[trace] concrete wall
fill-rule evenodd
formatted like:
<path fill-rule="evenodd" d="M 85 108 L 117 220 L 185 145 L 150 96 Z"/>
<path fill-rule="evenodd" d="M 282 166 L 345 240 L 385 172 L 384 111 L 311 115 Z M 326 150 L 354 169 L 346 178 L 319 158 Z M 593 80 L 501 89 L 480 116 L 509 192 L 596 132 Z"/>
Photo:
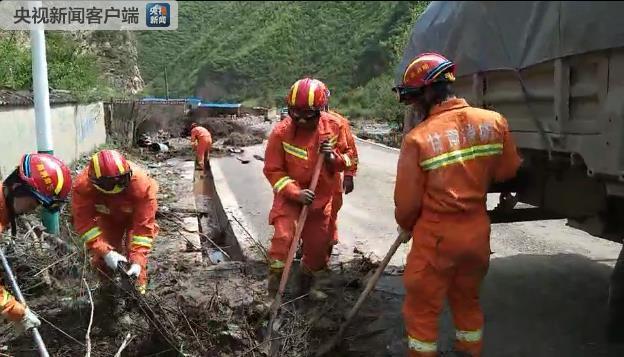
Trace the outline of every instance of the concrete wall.
<path fill-rule="evenodd" d="M 80 105 L 72 104 L 51 107 L 51 116 L 55 154 L 68 163 L 106 142 L 106 134 L 103 107 L 102 103 Z M 0 158 L 0 173 L 4 178 L 12 171 L 17 164 L 22 154 L 29 152 L 36 152 L 35 112 L 33 107 L 22 107 L 0 106 L 0 147 L 2 148 Z"/>

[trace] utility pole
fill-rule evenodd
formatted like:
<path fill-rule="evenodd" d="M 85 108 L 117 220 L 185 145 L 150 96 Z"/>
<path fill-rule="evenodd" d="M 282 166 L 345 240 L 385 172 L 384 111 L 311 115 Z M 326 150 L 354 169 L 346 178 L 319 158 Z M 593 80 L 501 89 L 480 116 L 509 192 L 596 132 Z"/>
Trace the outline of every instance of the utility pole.
<path fill-rule="evenodd" d="M 165 65 L 164 70 L 164 77 L 165 83 L 166 95 L 166 99 L 169 100 L 169 88 L 168 84 L 167 69 Z"/>
<path fill-rule="evenodd" d="M 39 153 L 44 153 L 53 154 L 53 143 L 51 123 L 51 115 L 49 99 L 48 73 L 47 68 L 45 36 L 43 26 L 39 26 L 31 30 L 32 69 L 34 100 L 36 126 L 37 148 Z M 59 234 L 59 213 L 50 213 L 43 209 L 42 221 L 49 234 Z M 41 1 L 34 1 L 35 6 L 41 7 Z"/>

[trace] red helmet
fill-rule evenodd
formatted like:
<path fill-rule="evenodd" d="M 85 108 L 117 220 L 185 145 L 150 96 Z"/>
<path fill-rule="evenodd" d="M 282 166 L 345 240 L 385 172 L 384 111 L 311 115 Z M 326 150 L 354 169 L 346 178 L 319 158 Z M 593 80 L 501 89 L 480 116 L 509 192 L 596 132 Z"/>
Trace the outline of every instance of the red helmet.
<path fill-rule="evenodd" d="M 416 93 L 422 90 L 422 88 L 435 82 L 443 82 L 441 81 L 451 82 L 455 82 L 455 65 L 449 60 L 443 56 L 436 53 L 424 53 L 415 57 L 406 68 L 402 79 L 402 83 L 393 89 L 399 94 L 400 100 L 405 94 Z"/>
<path fill-rule="evenodd" d="M 54 208 L 55 205 L 66 200 L 71 190 L 72 182 L 70 169 L 59 159 L 53 155 L 41 153 L 35 153 L 33 154 L 27 154 L 23 156 L 17 171 L 20 179 L 23 181 L 33 195 L 47 208 Z"/>
<path fill-rule="evenodd" d="M 328 99 L 326 91 L 327 87 L 320 81 L 312 78 L 304 78 L 294 83 L 291 87 L 286 98 L 288 107 L 292 109 L 305 110 L 322 110 L 328 104 Z"/>
<path fill-rule="evenodd" d="M 124 157 L 117 150 L 102 150 L 93 155 L 89 164 L 89 176 L 92 182 L 97 189 L 105 193 L 112 194 L 121 192 L 128 186 L 132 172 L 130 166 Z"/>

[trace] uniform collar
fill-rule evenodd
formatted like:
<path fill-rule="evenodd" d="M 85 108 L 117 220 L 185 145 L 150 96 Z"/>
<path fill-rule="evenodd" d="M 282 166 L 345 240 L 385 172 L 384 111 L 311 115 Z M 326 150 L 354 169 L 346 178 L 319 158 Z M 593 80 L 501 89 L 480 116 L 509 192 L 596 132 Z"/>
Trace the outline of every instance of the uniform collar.
<path fill-rule="evenodd" d="M 452 110 L 468 107 L 468 103 L 462 98 L 452 98 L 454 99 L 449 99 L 443 102 L 432 107 L 429 113 L 429 116 L 433 116 L 440 113 L 447 111 Z"/>

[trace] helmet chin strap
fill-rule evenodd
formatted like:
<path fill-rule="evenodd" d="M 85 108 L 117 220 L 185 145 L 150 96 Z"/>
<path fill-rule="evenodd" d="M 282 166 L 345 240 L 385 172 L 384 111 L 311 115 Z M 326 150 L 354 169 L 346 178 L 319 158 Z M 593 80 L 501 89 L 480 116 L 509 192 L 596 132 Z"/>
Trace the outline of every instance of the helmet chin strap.
<path fill-rule="evenodd" d="M 3 193 L 5 200 L 9 219 L 11 227 L 11 234 L 14 238 L 17 234 L 17 230 L 16 217 L 14 206 L 15 196 L 14 190 L 10 186 L 18 181 L 17 170 L 12 173 L 7 178 L 3 183 Z"/>

